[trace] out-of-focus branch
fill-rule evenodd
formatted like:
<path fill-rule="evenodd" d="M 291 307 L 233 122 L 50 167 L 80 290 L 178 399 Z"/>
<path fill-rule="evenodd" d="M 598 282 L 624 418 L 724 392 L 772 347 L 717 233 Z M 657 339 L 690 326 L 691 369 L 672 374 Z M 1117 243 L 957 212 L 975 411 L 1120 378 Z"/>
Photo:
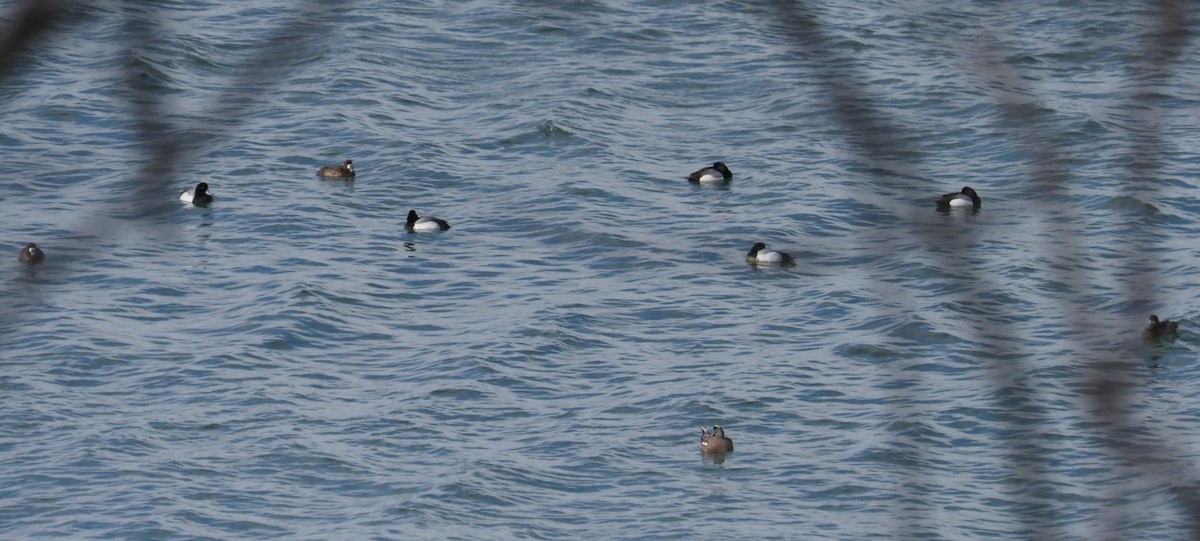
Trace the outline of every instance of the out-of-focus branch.
<path fill-rule="evenodd" d="M 28 50 L 28 45 L 46 35 L 63 16 L 70 3 L 65 1 L 41 0 L 30 0 L 15 8 L 9 18 L 12 22 L 0 34 L 0 85 L 8 78 Z"/>

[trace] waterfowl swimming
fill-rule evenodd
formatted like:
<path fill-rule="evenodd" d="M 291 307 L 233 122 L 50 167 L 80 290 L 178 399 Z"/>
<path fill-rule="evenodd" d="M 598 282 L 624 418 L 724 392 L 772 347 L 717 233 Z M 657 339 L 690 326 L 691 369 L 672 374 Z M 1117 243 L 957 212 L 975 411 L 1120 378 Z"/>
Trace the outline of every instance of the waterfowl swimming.
<path fill-rule="evenodd" d="M 207 205 L 213 201 L 213 197 L 208 191 L 208 187 L 207 183 L 202 182 L 197 184 L 195 188 L 183 190 L 180 194 L 179 199 L 184 202 L 190 203 L 196 205 Z"/>
<path fill-rule="evenodd" d="M 410 231 L 444 231 L 450 229 L 450 224 L 446 221 L 436 217 L 430 216 L 419 217 L 414 209 L 409 211 L 407 218 L 406 229 Z"/>
<path fill-rule="evenodd" d="M 714 425 L 710 433 L 702 424 L 701 429 L 701 434 L 699 446 L 701 451 L 705 453 L 722 453 L 734 450 L 733 441 L 724 435 L 723 428 L 718 425 Z"/>
<path fill-rule="evenodd" d="M 786 266 L 790 266 L 795 264 L 794 258 L 785 252 L 770 250 L 766 250 L 766 244 L 759 242 L 754 244 L 750 250 L 746 255 L 747 262 L 758 264 L 780 264 Z"/>
<path fill-rule="evenodd" d="M 975 191 L 970 187 L 963 187 L 961 191 L 957 193 L 949 193 L 942 196 L 937 200 L 938 207 L 942 208 L 965 207 L 972 207 L 976 209 L 981 208 L 981 199 Z"/>
<path fill-rule="evenodd" d="M 34 243 L 30 241 L 20 252 L 18 256 L 18 261 L 28 264 L 36 264 L 41 262 L 44 260 L 45 256 L 44 252 Z"/>
<path fill-rule="evenodd" d="M 1167 336 L 1177 334 L 1178 322 L 1167 320 L 1161 322 L 1156 314 L 1149 315 L 1149 322 L 1147 326 L 1142 332 L 1142 339 L 1153 339 Z"/>
<path fill-rule="evenodd" d="M 352 160 L 347 159 L 341 165 L 327 165 L 320 168 L 318 172 L 319 176 L 330 178 L 355 178 L 355 172 Z"/>
<path fill-rule="evenodd" d="M 732 180 L 732 173 L 724 163 L 717 161 L 710 167 L 706 167 L 690 174 L 688 177 L 689 182 L 699 183 L 722 182 Z"/>

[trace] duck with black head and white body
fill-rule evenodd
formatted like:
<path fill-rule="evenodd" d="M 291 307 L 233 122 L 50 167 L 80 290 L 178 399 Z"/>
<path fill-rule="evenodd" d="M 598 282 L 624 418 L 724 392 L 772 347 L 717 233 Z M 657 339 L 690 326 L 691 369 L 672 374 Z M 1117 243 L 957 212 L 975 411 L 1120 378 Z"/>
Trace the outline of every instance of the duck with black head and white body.
<path fill-rule="evenodd" d="M 964 186 L 961 191 L 942 195 L 937 201 L 937 205 L 940 209 L 963 208 L 970 208 L 977 209 L 981 208 L 981 199 L 974 189 L 968 186 Z"/>
<path fill-rule="evenodd" d="M 179 199 L 185 203 L 189 203 L 193 205 L 202 206 L 207 205 L 213 202 L 213 197 L 208 190 L 209 186 L 204 182 L 200 182 L 194 188 L 186 189 L 180 192 Z"/>
<path fill-rule="evenodd" d="M 446 231 L 450 229 L 450 224 L 445 220 L 432 216 L 419 216 L 414 209 L 409 211 L 406 221 L 406 229 L 412 232 Z"/>
<path fill-rule="evenodd" d="M 726 182 L 731 180 L 733 176 L 732 172 L 723 162 L 717 161 L 712 166 L 703 168 L 692 173 L 688 177 L 689 182 L 702 184 Z"/>
<path fill-rule="evenodd" d="M 795 260 L 791 255 L 785 252 L 774 250 L 767 250 L 765 243 L 757 242 L 752 247 L 746 255 L 746 261 L 753 265 L 772 265 L 791 266 L 795 265 Z"/>

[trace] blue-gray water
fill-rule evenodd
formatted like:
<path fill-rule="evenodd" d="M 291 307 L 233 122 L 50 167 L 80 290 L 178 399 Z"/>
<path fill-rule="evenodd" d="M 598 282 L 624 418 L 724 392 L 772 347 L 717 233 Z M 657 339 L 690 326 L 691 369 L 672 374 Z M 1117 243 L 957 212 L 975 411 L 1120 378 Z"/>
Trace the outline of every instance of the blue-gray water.
<path fill-rule="evenodd" d="M 1189 539 L 1195 536 L 1185 503 L 1194 485 L 1200 406 L 1194 340 L 1197 270 L 1200 66 L 1190 42 L 1179 57 L 1154 66 L 1146 55 L 1160 24 L 1141 5 L 836 2 L 815 9 L 820 41 L 798 39 L 792 11 L 755 3 L 670 0 L 443 2 L 361 2 L 300 14 L 294 1 L 164 2 L 128 10 L 110 2 L 83 10 L 30 50 L 27 63 L 0 87 L 0 139 L 7 171 L 0 183 L 0 244 L 7 269 L 0 289 L 0 537 L 7 539 L 983 539 Z M 167 134 L 185 142 L 179 166 L 151 185 L 156 202 L 139 203 L 157 140 L 138 133 L 131 80 L 153 89 Z M 270 39 L 296 16 L 311 20 L 314 30 L 276 50 L 268 68 L 246 75 Z M 723 461 L 703 460 L 696 447 L 700 425 L 722 424 L 737 446 Z M 1151 311 L 1184 322 L 1179 340 L 1144 344 L 1137 333 Z M 756 240 L 798 256 L 796 268 L 755 268 L 742 258 Z M 985 200 L 981 212 L 937 212 L 937 194 L 974 186 Z M 690 186 L 686 174 L 715 160 L 727 162 L 736 176 L 727 186 Z M 408 234 L 402 224 L 410 207 L 452 221 L 445 233 Z M 1095 390 L 1101 376 L 1127 382 L 1113 421 Z M 183 206 L 176 194 L 206 180 L 218 199 L 208 209 Z M 359 170 L 354 182 L 319 180 L 316 167 L 350 158 Z M 31 240 L 48 252 L 47 262 L 29 272 L 15 262 L 18 249 Z M 872 129 L 856 129 L 837 104 L 872 118 Z M 160 16 L 153 40 L 129 22 Z"/>

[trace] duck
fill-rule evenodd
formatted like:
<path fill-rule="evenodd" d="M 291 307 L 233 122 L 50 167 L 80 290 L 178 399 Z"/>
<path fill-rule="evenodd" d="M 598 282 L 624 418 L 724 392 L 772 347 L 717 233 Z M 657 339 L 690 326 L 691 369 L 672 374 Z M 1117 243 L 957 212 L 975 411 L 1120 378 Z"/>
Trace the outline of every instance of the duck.
<path fill-rule="evenodd" d="M 446 220 L 431 216 L 419 216 L 414 210 L 410 210 L 407 216 L 406 229 L 410 231 L 444 231 L 450 229 L 450 225 Z"/>
<path fill-rule="evenodd" d="M 718 425 L 714 425 L 710 433 L 702 424 L 699 447 L 702 453 L 721 453 L 733 451 L 734 447 L 733 440 L 725 436 L 723 428 Z"/>
<path fill-rule="evenodd" d="M 44 252 L 33 242 L 29 242 L 20 252 L 18 256 L 18 261 L 29 265 L 40 263 L 44 260 L 45 256 Z"/>
<path fill-rule="evenodd" d="M 1177 334 L 1178 322 L 1169 320 L 1160 321 L 1158 315 L 1152 314 L 1149 317 L 1149 323 L 1142 332 L 1142 339 L 1154 339 Z"/>
<path fill-rule="evenodd" d="M 746 255 L 747 262 L 754 264 L 767 264 L 776 263 L 786 266 L 790 266 L 795 264 L 794 258 L 785 252 L 772 250 L 766 250 L 766 245 L 761 242 L 756 242 Z"/>
<path fill-rule="evenodd" d="M 733 175 L 729 168 L 723 162 L 717 161 L 710 167 L 706 167 L 690 174 L 688 177 L 689 182 L 698 183 L 725 182 L 732 179 Z"/>
<path fill-rule="evenodd" d="M 954 193 L 949 193 L 942 196 L 936 201 L 939 208 L 970 207 L 977 209 L 981 208 L 981 199 L 975 191 L 970 186 L 964 186 L 960 192 Z"/>
<path fill-rule="evenodd" d="M 213 197 L 208 191 L 208 185 L 204 182 L 200 182 L 194 188 L 181 191 L 179 198 L 181 201 L 195 205 L 206 205 L 213 202 Z"/>
<path fill-rule="evenodd" d="M 319 176 L 330 178 L 346 178 L 353 179 L 356 173 L 354 169 L 352 160 L 347 159 L 341 165 L 328 165 L 321 167 L 318 171 Z"/>

